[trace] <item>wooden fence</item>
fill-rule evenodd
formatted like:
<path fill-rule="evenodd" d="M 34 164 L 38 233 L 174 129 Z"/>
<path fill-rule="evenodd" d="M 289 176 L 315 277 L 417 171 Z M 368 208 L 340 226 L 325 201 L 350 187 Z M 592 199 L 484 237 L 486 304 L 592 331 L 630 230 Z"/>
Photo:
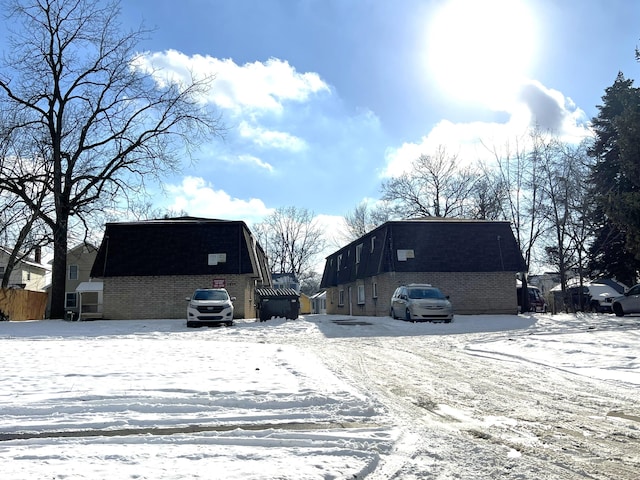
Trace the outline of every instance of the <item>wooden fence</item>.
<path fill-rule="evenodd" d="M 0 311 L 9 317 L 8 319 L 12 321 L 29 320 L 39 320 L 44 319 L 48 296 L 46 292 L 40 292 L 18 289 L 0 289 Z"/>

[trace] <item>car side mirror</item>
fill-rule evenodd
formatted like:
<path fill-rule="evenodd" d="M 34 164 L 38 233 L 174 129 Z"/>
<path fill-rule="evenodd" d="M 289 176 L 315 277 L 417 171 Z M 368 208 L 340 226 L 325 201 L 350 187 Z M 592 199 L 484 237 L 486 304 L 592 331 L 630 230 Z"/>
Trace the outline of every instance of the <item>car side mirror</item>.
<path fill-rule="evenodd" d="M 188 303 L 191 299 L 191 297 L 185 297 L 185 299 Z"/>
<path fill-rule="evenodd" d="M 236 300 L 236 298 L 237 297 L 233 296 L 231 297 L 230 298 L 230 299 L 232 302 Z"/>

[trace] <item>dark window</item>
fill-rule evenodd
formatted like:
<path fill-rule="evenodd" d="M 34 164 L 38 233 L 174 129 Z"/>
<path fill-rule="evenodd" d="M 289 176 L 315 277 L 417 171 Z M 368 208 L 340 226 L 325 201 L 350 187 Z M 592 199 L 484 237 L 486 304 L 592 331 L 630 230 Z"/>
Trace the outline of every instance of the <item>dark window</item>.
<path fill-rule="evenodd" d="M 65 308 L 76 308 L 77 306 L 77 294 L 74 292 L 67 292 L 66 295 Z"/>

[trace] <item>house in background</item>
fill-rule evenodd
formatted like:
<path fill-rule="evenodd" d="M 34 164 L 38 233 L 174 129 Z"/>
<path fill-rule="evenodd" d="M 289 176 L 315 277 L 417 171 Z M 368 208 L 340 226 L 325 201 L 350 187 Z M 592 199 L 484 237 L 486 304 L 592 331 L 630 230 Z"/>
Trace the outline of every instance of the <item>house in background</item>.
<path fill-rule="evenodd" d="M 273 288 L 276 290 L 293 290 L 297 292 L 299 296 L 299 313 L 304 315 L 311 313 L 311 301 L 309 296 L 300 291 L 300 283 L 297 277 L 294 273 L 272 273 Z"/>
<path fill-rule="evenodd" d="M 410 283 L 427 283 L 439 287 L 445 295 L 449 295 L 456 314 L 515 314 L 517 310 L 515 283 L 516 274 L 526 271 L 525 263 L 508 222 L 481 221 L 437 218 L 387 222 L 327 257 L 321 284 L 327 294 L 326 309 L 328 314 L 389 316 L 391 295 L 398 286 Z"/>
<path fill-rule="evenodd" d="M 32 258 L 27 257 L 17 261 L 10 275 L 8 286 L 11 288 L 19 288 L 32 291 L 39 291 L 43 292 L 46 290 L 47 276 L 50 270 L 48 266 L 41 263 L 40 251 L 38 249 Z M 6 267 L 12 251 L 0 246 L 0 280 L 4 277 Z"/>
<path fill-rule="evenodd" d="M 306 294 L 302 292 L 301 291 L 299 295 L 300 307 L 300 314 L 304 315 L 312 313 L 312 311 L 311 298 Z"/>
<path fill-rule="evenodd" d="M 272 281 L 274 289 L 292 289 L 300 293 L 300 283 L 297 278 L 295 274 L 291 273 L 272 273 Z"/>
<path fill-rule="evenodd" d="M 326 314 L 326 291 L 322 291 L 317 293 L 310 297 L 311 303 L 311 313 L 316 314 Z"/>
<path fill-rule="evenodd" d="M 81 301 L 93 304 L 98 304 L 98 292 L 84 296 L 85 289 L 77 290 L 83 283 L 91 281 L 90 273 L 97 254 L 97 248 L 93 245 L 87 242 L 83 242 L 68 250 L 67 253 L 65 283 L 65 312 L 68 319 L 78 320 L 81 312 Z M 51 296 L 50 293 L 51 286 L 49 282 L 46 288 L 49 293 L 49 297 L 46 311 L 50 311 Z M 87 308 L 90 310 L 99 308 L 93 306 Z M 95 286 L 89 290 L 95 291 Z M 94 319 L 98 316 L 93 315 Z"/>
<path fill-rule="evenodd" d="M 181 218 L 107 224 L 102 242 L 91 272 L 91 278 L 103 280 L 103 318 L 108 319 L 160 319 L 185 318 L 187 306 L 185 300 L 198 288 L 224 287 L 234 298 L 234 318 L 253 317 L 255 310 L 255 287 L 271 287 L 271 277 L 263 250 L 244 222 L 190 217 Z"/>
<path fill-rule="evenodd" d="M 85 290 L 84 287 L 79 291 L 77 290 L 79 286 L 91 279 L 90 273 L 97 254 L 97 248 L 93 245 L 89 243 L 83 242 L 68 250 L 67 255 L 65 290 L 65 312 L 70 312 L 75 320 L 79 318 L 82 309 L 81 306 L 81 301 L 92 305 L 92 307 L 85 308 L 85 310 L 97 310 L 98 298 L 100 296 L 98 290 Z"/>

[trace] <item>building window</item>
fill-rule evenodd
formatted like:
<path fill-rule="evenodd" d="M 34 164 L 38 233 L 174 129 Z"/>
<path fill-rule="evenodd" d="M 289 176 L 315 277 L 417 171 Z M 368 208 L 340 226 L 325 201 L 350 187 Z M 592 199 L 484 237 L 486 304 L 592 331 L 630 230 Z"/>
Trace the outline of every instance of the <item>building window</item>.
<path fill-rule="evenodd" d="M 77 296 L 76 292 L 67 292 L 66 295 L 65 308 L 77 308 Z"/>
<path fill-rule="evenodd" d="M 374 281 L 372 285 L 372 296 L 373 298 L 377 298 L 378 296 L 377 282 Z"/>
<path fill-rule="evenodd" d="M 356 247 L 356 261 L 355 259 L 356 264 L 360 263 L 361 256 L 363 244 L 358 244 Z"/>
<path fill-rule="evenodd" d="M 342 264 L 342 254 L 339 254 L 337 258 L 337 270 L 338 272 L 341 268 Z"/>
<path fill-rule="evenodd" d="M 342 289 L 339 290 L 339 294 L 338 305 L 340 306 L 344 306 L 344 290 Z"/>
<path fill-rule="evenodd" d="M 77 280 L 78 278 L 78 265 L 70 265 L 69 268 L 69 280 Z"/>
<path fill-rule="evenodd" d="M 371 238 L 371 242 L 370 251 L 373 252 L 374 252 L 375 246 L 376 237 L 374 236 L 372 237 Z"/>
<path fill-rule="evenodd" d="M 5 268 L 4 266 L 0 266 L 0 278 L 3 278 L 5 273 Z"/>
<path fill-rule="evenodd" d="M 364 284 L 359 284 L 357 287 L 357 300 L 359 305 L 361 305 L 365 304 L 365 288 Z"/>
<path fill-rule="evenodd" d="M 397 255 L 398 261 L 407 261 L 407 259 L 411 259 L 415 258 L 414 250 L 412 249 L 398 249 L 397 251 Z"/>

